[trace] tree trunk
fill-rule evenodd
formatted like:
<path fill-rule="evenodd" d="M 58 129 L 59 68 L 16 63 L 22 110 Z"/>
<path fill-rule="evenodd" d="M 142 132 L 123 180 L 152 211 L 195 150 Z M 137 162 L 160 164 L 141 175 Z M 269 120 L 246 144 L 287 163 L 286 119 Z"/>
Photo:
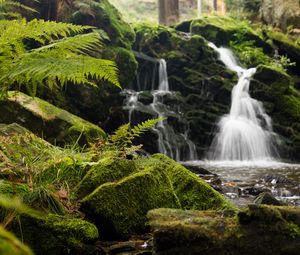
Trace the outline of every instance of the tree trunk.
<path fill-rule="evenodd" d="M 213 7 L 215 12 L 219 11 L 218 10 L 218 0 L 213 0 Z"/>
<path fill-rule="evenodd" d="M 165 25 L 171 25 L 177 23 L 179 20 L 179 0 L 158 0 L 159 2 L 159 23 Z"/>

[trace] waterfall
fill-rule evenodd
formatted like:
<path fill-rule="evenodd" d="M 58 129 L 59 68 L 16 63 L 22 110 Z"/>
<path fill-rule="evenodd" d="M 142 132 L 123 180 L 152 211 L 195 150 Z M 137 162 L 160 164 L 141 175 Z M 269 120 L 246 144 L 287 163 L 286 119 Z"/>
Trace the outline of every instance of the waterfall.
<path fill-rule="evenodd" d="M 122 92 L 126 97 L 124 101 L 124 109 L 128 111 L 128 119 L 130 123 L 135 123 L 135 114 L 139 113 L 142 114 L 150 115 L 154 118 L 161 117 L 166 119 L 157 124 L 152 130 L 157 135 L 157 151 L 166 155 L 178 161 L 195 160 L 197 159 L 196 146 L 189 138 L 189 122 L 183 117 L 177 103 L 176 106 L 170 105 L 165 102 L 167 99 L 175 101 L 178 100 L 176 93 L 170 90 L 169 86 L 167 70 L 167 62 L 163 59 L 159 60 L 157 60 L 158 68 L 156 64 L 155 67 L 156 71 L 153 74 L 153 79 L 149 82 L 151 86 L 148 84 L 142 84 L 138 83 L 135 89 L 127 89 Z M 142 96 L 147 90 L 153 100 L 150 102 L 146 102 L 142 100 Z M 168 118 L 172 118 L 180 128 L 176 128 L 169 124 Z M 138 57 L 143 57 L 147 62 L 150 57 L 146 56 L 146 58 L 139 54 Z M 155 86 L 155 73 L 158 73 L 157 83 Z M 152 63 L 156 62 L 151 59 Z"/>
<path fill-rule="evenodd" d="M 232 92 L 231 105 L 230 112 L 221 118 L 218 124 L 218 132 L 213 141 L 210 150 L 210 159 L 218 161 L 268 161 L 273 160 L 275 152 L 273 140 L 274 136 L 271 119 L 266 113 L 261 103 L 250 96 L 249 91 L 250 81 L 256 70 L 255 68 L 245 69 L 239 66 L 233 54 L 229 49 L 216 47 L 213 43 L 209 43 L 209 46 L 218 52 L 220 60 L 224 63 L 227 68 L 237 73 L 239 79 L 237 84 L 233 87 Z"/>

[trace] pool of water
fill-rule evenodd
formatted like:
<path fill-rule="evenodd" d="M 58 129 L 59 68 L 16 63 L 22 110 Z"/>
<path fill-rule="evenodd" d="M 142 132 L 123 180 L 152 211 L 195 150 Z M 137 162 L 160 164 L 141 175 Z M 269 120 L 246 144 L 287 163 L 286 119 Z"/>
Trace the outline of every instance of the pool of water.
<path fill-rule="evenodd" d="M 239 206 L 243 206 L 247 204 L 252 203 L 257 195 L 262 192 L 265 191 L 272 193 L 277 199 L 290 205 L 300 206 L 300 164 L 290 164 L 273 161 L 258 161 L 254 162 L 240 161 L 224 161 L 220 162 L 214 161 L 190 161 L 183 164 L 188 167 L 192 167 L 193 171 L 198 174 L 218 190 Z M 203 173 L 203 169 L 213 173 L 211 174 Z"/>

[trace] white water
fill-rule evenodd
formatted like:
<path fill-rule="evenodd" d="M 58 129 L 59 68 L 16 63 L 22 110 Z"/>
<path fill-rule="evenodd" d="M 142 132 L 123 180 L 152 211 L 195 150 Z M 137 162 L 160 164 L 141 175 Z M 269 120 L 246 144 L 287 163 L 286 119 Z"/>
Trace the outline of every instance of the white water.
<path fill-rule="evenodd" d="M 159 122 L 152 130 L 158 137 L 157 141 L 158 151 L 178 161 L 183 160 L 197 160 L 196 145 L 188 138 L 189 126 L 185 119 L 178 113 L 178 109 L 172 109 L 164 103 L 164 99 L 167 95 L 172 98 L 176 98 L 176 93 L 170 91 L 167 70 L 167 62 L 163 59 L 158 60 L 158 85 L 156 90 L 153 81 L 151 86 L 152 90 L 150 92 L 153 98 L 153 102 L 147 105 L 139 101 L 139 97 L 143 92 L 149 88 L 148 84 L 138 84 L 138 91 L 130 90 L 124 90 L 123 92 L 126 96 L 124 109 L 128 110 L 128 114 L 129 122 L 132 123 L 134 118 L 134 112 L 138 111 L 153 115 L 153 118 L 166 118 L 166 120 Z M 185 126 L 183 133 L 174 130 L 168 123 L 168 117 L 176 118 L 181 125 Z"/>
<path fill-rule="evenodd" d="M 273 140 L 274 134 L 272 128 L 271 118 L 266 114 L 261 103 L 250 96 L 249 89 L 251 77 L 255 74 L 256 70 L 255 68 L 245 69 L 239 66 L 232 53 L 229 49 L 223 48 L 218 48 L 213 44 L 209 42 L 209 46 L 219 53 L 220 60 L 225 64 L 227 68 L 237 73 L 239 78 L 238 82 L 234 87 L 232 91 L 232 99 L 230 112 L 221 118 L 218 124 L 218 132 L 211 146 L 209 159 L 215 161 L 224 161 L 239 162 L 239 164 L 244 164 L 255 163 L 262 164 L 267 161 L 274 161 L 274 155 Z"/>

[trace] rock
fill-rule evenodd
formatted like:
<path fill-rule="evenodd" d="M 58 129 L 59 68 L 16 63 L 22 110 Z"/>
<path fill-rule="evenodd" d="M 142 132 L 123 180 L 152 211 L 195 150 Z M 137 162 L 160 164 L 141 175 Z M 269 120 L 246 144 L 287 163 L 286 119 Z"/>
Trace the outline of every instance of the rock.
<path fill-rule="evenodd" d="M 256 254 L 276 255 L 285 254 L 297 254 L 300 246 L 300 229 L 299 218 L 300 212 L 299 208 L 293 207 L 285 207 L 263 206 L 252 205 L 242 211 L 238 215 L 238 217 L 234 217 L 234 213 L 227 212 L 207 211 L 188 211 L 169 209 L 159 209 L 153 210 L 148 213 L 150 224 L 154 238 L 154 253 L 160 255 L 173 254 L 171 255 L 192 254 L 205 254 L 209 255 L 222 254 L 232 254 L 236 255 L 241 254 L 249 255 Z"/>
<path fill-rule="evenodd" d="M 288 67 L 289 72 L 294 74 L 299 75 L 300 57 L 300 48 L 299 44 L 295 43 L 295 40 L 287 35 L 281 32 L 277 31 L 266 31 L 268 38 L 272 40 L 273 45 L 277 48 L 279 54 L 283 56 L 285 56 L 289 59 L 291 63 L 294 63 L 294 66 L 292 65 Z M 300 15 L 299 18 L 300 20 Z"/>
<path fill-rule="evenodd" d="M 180 204 L 174 192 L 168 177 L 160 168 L 148 167 L 142 171 L 130 175 L 118 181 L 106 183 L 100 186 L 82 200 L 80 208 L 86 215 L 89 219 L 93 220 L 98 227 L 101 228 L 101 236 L 107 238 L 127 237 L 133 234 L 142 233 L 147 230 L 147 221 L 146 214 L 151 209 L 162 207 L 180 208 Z"/>
<path fill-rule="evenodd" d="M 216 191 L 211 187 L 203 180 L 196 175 L 192 173 L 181 165 L 173 160 L 164 155 L 160 154 L 157 154 L 152 157 L 157 161 L 149 161 L 150 164 L 160 165 L 160 168 L 165 170 L 174 188 L 175 193 L 179 200 L 183 209 L 207 210 L 212 209 L 232 208 L 233 207 L 221 194 Z"/>
<path fill-rule="evenodd" d="M 15 122 L 27 128 L 34 133 L 54 143 L 60 144 L 64 144 L 67 142 L 75 141 L 80 138 L 81 143 L 85 143 L 99 137 L 105 137 L 106 135 L 102 129 L 97 126 L 74 115 L 68 112 L 56 107 L 45 101 L 38 98 L 33 98 L 20 92 L 12 91 L 8 93 L 8 98 L 0 103 L 1 111 L 0 118 L 0 122 L 9 124 Z"/>
<path fill-rule="evenodd" d="M 261 193 L 255 198 L 254 203 L 259 205 L 261 204 L 270 205 L 274 205 L 279 206 L 285 204 L 283 203 L 278 200 L 269 192 L 264 192 L 262 193 Z"/>
<path fill-rule="evenodd" d="M 217 176 L 217 175 L 202 167 L 197 165 L 194 165 L 186 163 L 183 162 L 182 165 L 186 168 L 194 173 L 205 176 L 205 175 L 216 176 Z"/>
<path fill-rule="evenodd" d="M 95 189 L 105 183 L 117 181 L 137 171 L 134 161 L 124 159 L 116 158 L 110 157 L 112 158 L 105 158 L 100 160 L 97 164 L 93 165 L 89 171 L 75 188 L 75 193 L 77 194 L 78 198 L 82 198 L 93 192 Z"/>
<path fill-rule="evenodd" d="M 202 36 L 209 41 L 214 43 L 218 46 L 229 46 L 229 42 L 235 39 L 237 34 L 243 32 L 243 39 L 249 41 L 253 41 L 257 47 L 263 47 L 267 52 L 271 52 L 271 47 L 265 42 L 261 36 L 252 29 L 249 25 L 245 25 L 245 23 L 228 16 L 204 16 L 200 19 L 193 20 L 190 28 L 192 34 L 198 34 Z"/>
<path fill-rule="evenodd" d="M 257 71 L 253 78 L 254 79 L 251 85 L 251 93 L 253 97 L 263 102 L 265 106 L 267 114 L 271 117 L 273 121 L 274 131 L 281 136 L 280 149 L 280 156 L 283 158 L 290 158 L 299 159 L 300 157 L 299 151 L 300 147 L 300 126 L 297 124 L 300 117 L 300 94 L 293 86 L 292 77 L 281 71 L 275 68 L 262 65 L 257 67 Z"/>
<path fill-rule="evenodd" d="M 130 25 L 123 20 L 118 10 L 107 0 L 96 0 L 92 3 L 88 3 L 86 8 L 82 6 L 80 7 L 74 8 L 75 13 L 69 18 L 72 23 L 83 25 L 88 25 L 95 26 L 99 28 L 104 29 L 110 38 L 111 44 L 129 49 L 131 48 L 131 45 L 135 39 L 135 35 L 133 30 Z"/>
<path fill-rule="evenodd" d="M 33 255 L 33 254 L 29 247 L 24 244 L 20 241 L 11 233 L 7 231 L 1 226 L 0 227 L 0 254 L 11 255 Z"/>
<path fill-rule="evenodd" d="M 88 254 L 89 244 L 92 244 L 98 237 L 98 230 L 94 225 L 81 219 L 69 218 L 52 214 L 50 214 L 46 217 L 41 217 L 41 218 L 26 216 L 21 216 L 20 221 L 22 228 L 20 228 L 19 223 L 15 222 L 13 226 L 13 232 L 18 236 L 22 237 L 25 243 L 29 244 L 37 255 L 53 255 L 76 254 Z"/>

